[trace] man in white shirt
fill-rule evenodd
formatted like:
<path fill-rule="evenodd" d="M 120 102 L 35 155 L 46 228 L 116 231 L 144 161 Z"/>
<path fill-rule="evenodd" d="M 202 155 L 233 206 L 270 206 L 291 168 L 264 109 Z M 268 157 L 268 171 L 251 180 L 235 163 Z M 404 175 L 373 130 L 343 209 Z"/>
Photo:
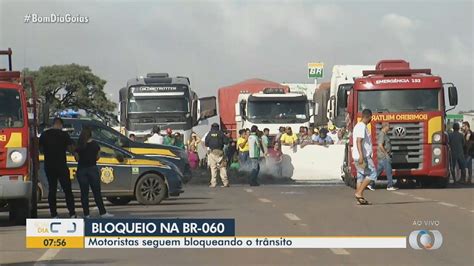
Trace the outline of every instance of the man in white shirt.
<path fill-rule="evenodd" d="M 156 126 L 154 126 L 152 132 L 152 136 L 148 138 L 147 143 L 154 144 L 163 144 L 164 140 L 164 138 L 160 133 L 160 127 Z"/>
<path fill-rule="evenodd" d="M 355 194 L 356 199 L 360 205 L 366 205 L 371 204 L 363 196 L 364 191 L 371 181 L 375 181 L 377 176 L 376 169 L 372 157 L 373 150 L 371 136 L 367 127 L 367 124 L 371 123 L 372 113 L 370 109 L 364 109 L 362 112 L 362 120 L 355 125 L 352 135 L 353 140 L 352 155 L 357 172 L 357 188 Z"/>

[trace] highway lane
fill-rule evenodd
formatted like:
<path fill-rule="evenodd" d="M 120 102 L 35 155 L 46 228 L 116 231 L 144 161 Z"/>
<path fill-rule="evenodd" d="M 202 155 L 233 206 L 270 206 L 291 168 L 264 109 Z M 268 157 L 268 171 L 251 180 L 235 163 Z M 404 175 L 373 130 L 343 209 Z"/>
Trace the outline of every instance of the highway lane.
<path fill-rule="evenodd" d="M 371 236 L 408 236 L 411 231 L 419 229 L 439 229 L 444 236 L 444 243 L 440 250 L 432 251 L 418 251 L 410 248 L 404 249 L 271 249 L 236 250 L 224 249 L 159 249 L 155 250 L 135 249 L 122 250 L 118 249 L 69 250 L 63 249 L 56 253 L 45 254 L 46 250 L 24 250 L 24 226 L 6 226 L 6 215 L 0 216 L 2 243 L 0 248 L 1 262 L 6 264 L 35 263 L 43 256 L 43 263 L 145 264 L 156 263 L 163 265 L 177 264 L 182 265 L 238 265 L 242 264 L 269 265 L 433 265 L 470 265 L 473 259 L 474 218 L 473 187 L 456 187 L 445 189 L 408 189 L 391 192 L 381 189 L 366 192 L 366 197 L 374 203 L 370 206 L 357 206 L 352 195 L 353 190 L 344 186 L 333 186 L 275 184 L 252 187 L 237 185 L 227 188 L 218 188 L 212 189 L 200 184 L 186 186 L 186 192 L 182 197 L 169 200 L 158 206 L 142 206 L 134 202 L 125 206 L 108 206 L 110 212 L 120 217 L 177 218 L 235 218 L 237 235 L 348 236 L 352 235 Z M 439 226 L 415 226 L 414 221 L 439 221 Z M 42 203 L 41 216 L 47 217 L 46 204 Z"/>

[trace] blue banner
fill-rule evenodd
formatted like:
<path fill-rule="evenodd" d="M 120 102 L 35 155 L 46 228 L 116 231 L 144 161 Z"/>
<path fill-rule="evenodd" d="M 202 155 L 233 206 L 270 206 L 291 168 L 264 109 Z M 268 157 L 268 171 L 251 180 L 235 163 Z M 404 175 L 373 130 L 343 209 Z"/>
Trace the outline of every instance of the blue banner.
<path fill-rule="evenodd" d="M 84 233 L 86 237 L 89 236 L 235 236 L 235 219 L 142 219 L 138 218 L 136 219 L 85 219 L 85 229 Z"/>

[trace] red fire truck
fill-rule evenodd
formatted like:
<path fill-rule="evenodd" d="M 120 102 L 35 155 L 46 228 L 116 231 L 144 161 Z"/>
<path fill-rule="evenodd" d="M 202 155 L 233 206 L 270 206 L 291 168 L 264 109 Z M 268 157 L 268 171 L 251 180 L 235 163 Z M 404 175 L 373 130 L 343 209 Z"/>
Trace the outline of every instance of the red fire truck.
<path fill-rule="evenodd" d="M 12 71 L 12 49 L 4 51 L 0 51 L 0 55 L 8 55 L 9 70 L 2 69 L 0 72 L 0 201 L 8 206 L 10 213 L 10 219 L 16 223 L 23 224 L 26 218 L 36 215 L 36 199 L 37 179 L 37 170 L 36 119 L 36 101 L 29 105 L 27 99 L 28 97 L 21 81 L 19 71 Z M 32 96 L 35 100 L 35 92 L 32 88 Z M 28 107 L 32 107 L 33 111 L 29 112 Z"/>
<path fill-rule="evenodd" d="M 422 185 L 431 185 L 439 187 L 446 187 L 449 182 L 449 152 L 445 130 L 445 120 L 446 112 L 444 86 L 448 85 L 449 106 L 457 106 L 457 88 L 451 83 L 443 84 L 441 77 L 431 74 L 431 69 L 410 69 L 409 63 L 403 60 L 383 60 L 377 64 L 375 70 L 369 70 L 363 71 L 363 77 L 355 78 L 353 87 L 348 89 L 342 104 L 347 108 L 347 121 L 349 130 L 361 119 L 362 109 L 370 109 L 373 113 L 372 121 L 368 126 L 372 139 L 374 153 L 373 157 L 376 164 L 377 150 L 377 136 L 380 131 L 382 122 L 390 122 L 389 136 L 392 144 L 392 164 L 394 178 L 413 179 Z M 353 147 L 352 138 L 346 149 L 343 167 L 345 184 L 355 187 L 356 169 L 350 152 Z"/>

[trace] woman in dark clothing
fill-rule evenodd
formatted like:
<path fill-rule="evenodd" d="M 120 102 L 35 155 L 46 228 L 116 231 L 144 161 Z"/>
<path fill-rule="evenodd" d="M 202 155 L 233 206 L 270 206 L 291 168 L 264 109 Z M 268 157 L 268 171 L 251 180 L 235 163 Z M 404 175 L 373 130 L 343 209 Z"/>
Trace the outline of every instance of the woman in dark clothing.
<path fill-rule="evenodd" d="M 89 207 L 89 186 L 91 189 L 101 217 L 110 217 L 114 216 L 106 212 L 101 194 L 100 173 L 96 163 L 99 158 L 100 147 L 92 138 L 91 128 L 83 128 L 79 138 L 78 145 L 76 152 L 76 159 L 78 162 L 78 166 L 76 174 L 80 186 L 81 194 L 81 202 L 85 218 L 90 218 Z"/>

